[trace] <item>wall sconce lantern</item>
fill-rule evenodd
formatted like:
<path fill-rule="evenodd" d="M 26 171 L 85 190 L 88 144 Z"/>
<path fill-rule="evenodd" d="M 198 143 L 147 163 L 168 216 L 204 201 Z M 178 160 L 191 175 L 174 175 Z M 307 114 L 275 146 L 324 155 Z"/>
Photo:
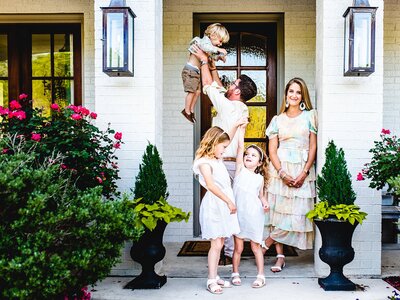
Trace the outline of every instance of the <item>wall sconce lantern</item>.
<path fill-rule="evenodd" d="M 344 76 L 368 76 L 375 71 L 375 19 L 377 7 L 370 7 L 368 0 L 353 0 L 353 7 L 348 7 L 343 16 L 345 18 L 344 53 Z"/>
<path fill-rule="evenodd" d="M 125 0 L 111 0 L 109 7 L 101 7 L 103 14 L 103 72 L 110 76 L 130 77 L 134 76 L 134 19 L 136 16 L 130 8 L 126 6 Z"/>

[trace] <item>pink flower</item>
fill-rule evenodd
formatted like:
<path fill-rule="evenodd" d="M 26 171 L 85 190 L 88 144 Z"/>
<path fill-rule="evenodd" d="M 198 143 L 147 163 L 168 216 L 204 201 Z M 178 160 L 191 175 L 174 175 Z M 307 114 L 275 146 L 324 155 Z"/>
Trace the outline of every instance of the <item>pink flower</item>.
<path fill-rule="evenodd" d="M 2 154 L 6 154 L 9 150 L 8 148 L 4 148 L 2 151 Z"/>
<path fill-rule="evenodd" d="M 22 108 L 22 107 L 16 100 L 12 100 L 9 105 L 12 111 L 13 110 L 17 110 Z"/>
<path fill-rule="evenodd" d="M 0 106 L 0 115 L 8 115 L 9 113 L 9 109 L 7 108 L 3 108 L 5 107 Z"/>
<path fill-rule="evenodd" d="M 54 104 L 51 104 L 50 108 L 53 110 L 58 111 L 60 110 L 60 108 L 58 104 L 56 103 L 52 103 Z"/>
<path fill-rule="evenodd" d="M 121 140 L 122 138 L 122 133 L 120 132 L 116 132 L 114 136 L 115 139 L 117 140 Z"/>
<path fill-rule="evenodd" d="M 98 176 L 97 175 L 96 179 L 100 184 L 104 181 Z"/>
<path fill-rule="evenodd" d="M 357 175 L 357 181 L 361 181 L 365 180 L 365 179 L 362 173 L 360 171 Z"/>
<path fill-rule="evenodd" d="M 84 116 L 86 116 L 90 114 L 90 112 L 87 108 L 83 107 L 81 107 L 79 112 Z"/>
<path fill-rule="evenodd" d="M 8 115 L 9 118 L 14 118 L 14 117 L 20 120 L 22 120 L 26 118 L 26 115 L 24 111 L 10 111 Z"/>
<path fill-rule="evenodd" d="M 28 96 L 29 95 L 23 93 L 19 95 L 19 99 L 21 100 L 27 98 Z"/>
<path fill-rule="evenodd" d="M 116 149 L 120 149 L 121 144 L 118 142 L 116 143 L 112 146 Z"/>
<path fill-rule="evenodd" d="M 75 120 L 81 120 L 82 118 L 82 116 L 76 113 L 75 113 L 71 115 L 71 118 Z"/>
<path fill-rule="evenodd" d="M 389 129 L 382 129 L 381 133 L 387 135 L 385 134 L 390 134 L 391 133 Z"/>
<path fill-rule="evenodd" d="M 96 119 L 97 117 L 97 113 L 93 112 L 92 113 L 91 111 L 90 116 L 92 119 Z"/>
<path fill-rule="evenodd" d="M 118 165 L 116 163 L 112 162 L 111 165 L 114 169 L 118 169 Z"/>
<path fill-rule="evenodd" d="M 31 136 L 31 140 L 38 142 L 41 140 L 41 135 L 36 133 L 32 133 Z"/>
<path fill-rule="evenodd" d="M 67 166 L 65 164 L 61 164 L 60 168 L 61 167 L 63 169 L 67 169 Z"/>

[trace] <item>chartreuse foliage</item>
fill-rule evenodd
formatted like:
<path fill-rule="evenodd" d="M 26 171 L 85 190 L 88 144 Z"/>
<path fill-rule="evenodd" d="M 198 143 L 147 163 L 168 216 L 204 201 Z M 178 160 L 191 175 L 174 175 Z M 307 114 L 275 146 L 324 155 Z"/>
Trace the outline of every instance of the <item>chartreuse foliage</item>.
<path fill-rule="evenodd" d="M 80 292 L 83 287 L 94 283 L 108 275 L 112 266 L 118 261 L 124 241 L 130 239 L 137 239 L 141 232 L 135 225 L 135 215 L 128 199 L 117 201 L 103 201 L 101 187 L 89 188 L 82 191 L 77 190 L 67 175 L 72 171 L 60 169 L 60 157 L 54 156 L 37 163 L 35 154 L 13 148 L 12 155 L 0 153 L 0 299 L 64 299 L 64 295 L 70 296 Z"/>
<path fill-rule="evenodd" d="M 351 176 L 347 168 L 347 164 L 345 158 L 343 148 L 338 149 L 332 140 L 330 141 L 325 152 L 326 159 L 321 174 L 317 178 L 317 183 L 318 195 L 320 202 L 314 205 L 314 209 L 307 213 L 307 217 L 311 219 L 325 219 L 331 217 L 335 217 L 340 220 L 349 221 L 352 225 L 356 221 L 360 223 L 364 220 L 367 214 L 359 211 L 359 207 L 353 203 L 357 197 L 352 187 Z"/>
<path fill-rule="evenodd" d="M 161 196 L 158 201 L 151 204 L 144 203 L 143 198 L 139 198 L 133 201 L 135 216 L 136 214 L 136 226 L 139 228 L 144 226 L 145 227 L 152 231 L 156 226 L 158 221 L 162 220 L 167 223 L 174 222 L 179 222 L 183 220 L 188 221 L 191 212 L 186 213 L 179 208 L 175 207 L 171 205 Z"/>

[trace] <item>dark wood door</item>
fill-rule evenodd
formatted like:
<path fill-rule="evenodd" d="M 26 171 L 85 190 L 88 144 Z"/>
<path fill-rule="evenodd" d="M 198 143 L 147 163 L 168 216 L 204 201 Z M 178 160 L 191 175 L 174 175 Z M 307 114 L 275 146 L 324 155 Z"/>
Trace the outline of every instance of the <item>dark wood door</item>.
<path fill-rule="evenodd" d="M 26 93 L 33 101 L 33 106 L 48 109 L 51 103 L 57 103 L 63 106 L 70 104 L 81 104 L 82 96 L 81 51 L 81 24 L 1 24 L 0 29 L 0 105 L 7 106 L 10 99 L 17 99 L 19 94 Z"/>
<path fill-rule="evenodd" d="M 277 23 L 222 23 L 229 30 L 230 40 L 228 44 L 221 46 L 228 51 L 226 63 L 220 62 L 216 64 L 221 78 L 223 82 L 227 86 L 242 74 L 246 74 L 256 82 L 258 90 L 258 95 L 245 103 L 249 106 L 250 119 L 250 123 L 246 129 L 245 144 L 255 143 L 267 152 L 267 139 L 265 135 L 266 127 L 276 113 L 277 109 L 277 73 L 276 69 L 277 63 Z M 201 137 L 211 126 L 212 115 L 216 114 L 209 99 L 206 95 L 202 94 L 201 105 Z M 200 23 L 202 33 L 210 23 Z"/>

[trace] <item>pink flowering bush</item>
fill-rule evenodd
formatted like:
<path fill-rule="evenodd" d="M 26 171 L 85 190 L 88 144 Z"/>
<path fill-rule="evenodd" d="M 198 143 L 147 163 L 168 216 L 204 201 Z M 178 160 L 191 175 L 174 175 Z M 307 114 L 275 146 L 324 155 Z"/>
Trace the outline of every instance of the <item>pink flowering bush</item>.
<path fill-rule="evenodd" d="M 400 138 L 395 135 L 391 135 L 390 130 L 382 129 L 380 136 L 381 140 L 374 142 L 375 146 L 369 150 L 373 155 L 370 162 L 365 164 L 365 168 L 357 176 L 357 180 L 364 180 L 366 178 L 370 179 L 370 183 L 369 187 L 378 189 L 382 189 L 388 183 L 390 191 L 393 187 L 388 182 L 389 179 L 400 175 Z"/>
<path fill-rule="evenodd" d="M 0 137 L 6 134 L 15 135 L 26 141 L 25 146 L 29 149 L 34 145 L 35 152 L 39 160 L 43 160 L 54 152 L 60 152 L 64 158 L 61 168 L 70 170 L 76 185 L 80 190 L 97 186 L 101 186 L 103 195 L 110 199 L 118 194 L 115 180 L 119 179 L 117 157 L 114 152 L 122 147 L 122 133 L 113 131 L 109 126 L 104 132 L 93 124 L 93 120 L 97 118 L 97 114 L 84 107 L 71 105 L 62 109 L 58 104 L 54 103 L 50 105 L 51 116 L 47 117 L 38 109 L 32 109 L 31 102 L 26 94 L 21 94 L 18 100 L 11 100 L 8 108 L 0 106 Z M 8 146 L 0 140 L 0 153 L 7 153 Z"/>

